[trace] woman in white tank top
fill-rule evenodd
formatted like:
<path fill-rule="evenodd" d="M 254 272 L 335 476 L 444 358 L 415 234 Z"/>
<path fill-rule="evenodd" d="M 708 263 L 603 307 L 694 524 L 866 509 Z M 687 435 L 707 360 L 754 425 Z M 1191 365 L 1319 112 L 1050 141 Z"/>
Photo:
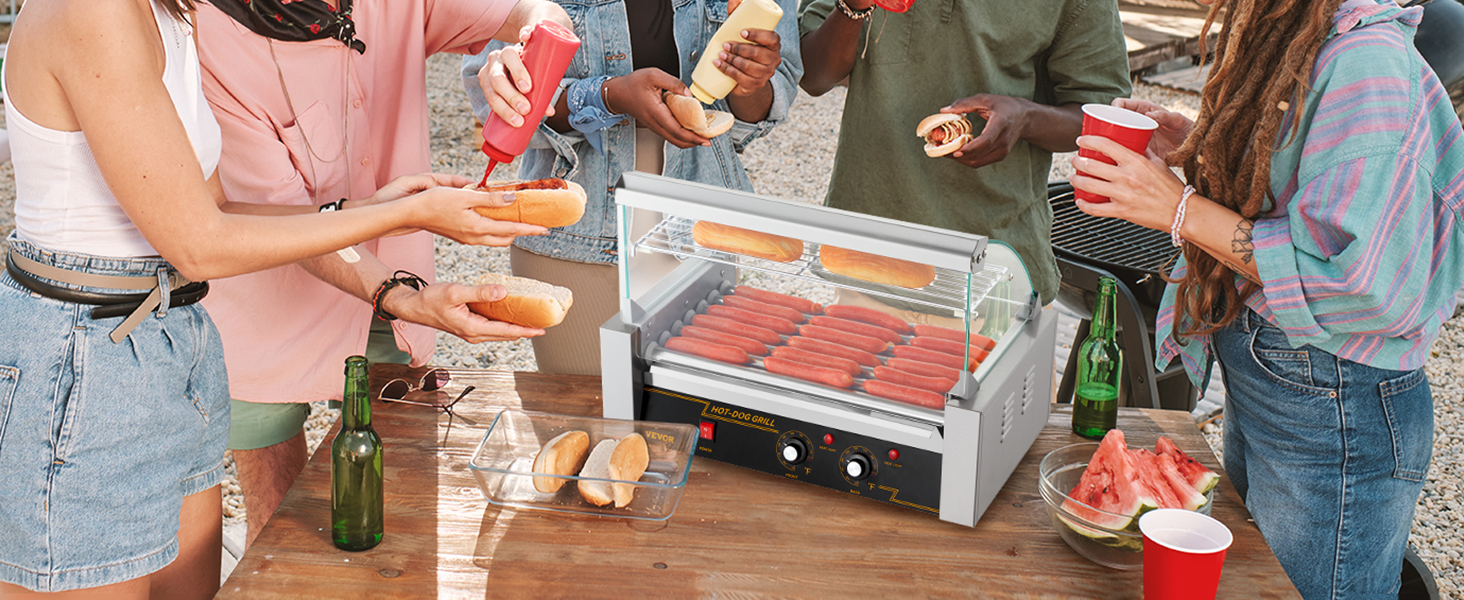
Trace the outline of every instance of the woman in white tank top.
<path fill-rule="evenodd" d="M 187 17 L 194 0 L 28 0 L 13 27 L 4 68 L 4 93 L 17 182 L 16 225 L 0 284 L 0 491 L 0 596 L 85 589 L 122 597 L 210 597 L 218 588 L 221 505 L 218 485 L 228 427 L 228 396 L 218 335 L 197 301 L 206 291 L 205 281 L 296 262 L 404 229 L 425 229 L 467 244 L 507 245 L 514 236 L 541 234 L 543 228 L 482 218 L 472 208 L 512 203 L 512 196 L 462 191 L 468 180 L 457 176 L 423 175 L 399 178 L 350 210 L 318 213 L 314 208 L 227 203 L 214 170 L 219 156 L 219 129 L 201 92 L 196 51 Z"/>

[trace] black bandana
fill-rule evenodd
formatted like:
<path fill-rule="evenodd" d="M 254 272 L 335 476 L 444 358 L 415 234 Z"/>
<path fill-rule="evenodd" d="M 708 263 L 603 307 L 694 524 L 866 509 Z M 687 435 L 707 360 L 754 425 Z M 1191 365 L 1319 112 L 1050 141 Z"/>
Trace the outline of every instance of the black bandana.
<path fill-rule="evenodd" d="M 352 0 L 340 0 L 340 9 L 336 10 L 321 0 L 207 0 L 212 4 L 255 33 L 272 39 L 284 41 L 309 41 L 321 39 L 337 39 L 363 55 L 366 47 L 363 41 L 355 39 L 355 25 L 351 16 Z"/>

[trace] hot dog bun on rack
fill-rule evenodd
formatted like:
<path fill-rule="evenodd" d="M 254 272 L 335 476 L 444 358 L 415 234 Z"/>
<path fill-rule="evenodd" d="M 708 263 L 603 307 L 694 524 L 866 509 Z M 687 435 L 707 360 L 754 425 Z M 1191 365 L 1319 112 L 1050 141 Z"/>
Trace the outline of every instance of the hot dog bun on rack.
<path fill-rule="evenodd" d="M 925 118 L 917 126 L 916 135 L 926 139 L 924 150 L 929 157 L 940 157 L 956 151 L 971 140 L 971 124 L 962 114 L 939 113 Z"/>
<path fill-rule="evenodd" d="M 826 245 L 820 247 L 820 262 L 825 269 L 833 273 L 869 282 L 915 289 L 927 286 L 935 279 L 934 267 L 927 265 Z"/>
<path fill-rule="evenodd" d="M 501 285 L 507 289 L 508 295 L 500 301 L 468 303 L 468 309 L 490 319 L 536 328 L 546 328 L 560 323 L 573 303 L 572 290 L 531 279 L 491 273 L 480 276 L 475 285 Z"/>
<path fill-rule="evenodd" d="M 697 244 L 709 248 L 781 262 L 792 262 L 803 255 L 803 242 L 798 239 L 768 234 L 706 221 L 698 221 L 692 228 L 693 238 Z"/>
<path fill-rule="evenodd" d="M 585 500 L 597 506 L 604 506 L 614 502 L 617 509 L 626 506 L 633 500 L 635 486 L 617 481 L 638 482 L 649 465 L 648 447 L 644 437 L 637 433 L 633 433 L 620 440 L 610 439 L 603 440 L 597 444 L 579 473 L 580 477 L 618 480 L 614 483 L 583 480 L 578 482 L 578 490 Z"/>
<path fill-rule="evenodd" d="M 515 192 L 515 203 L 501 207 L 475 207 L 475 211 L 484 216 L 499 221 L 517 222 L 548 227 L 564 227 L 578 222 L 584 214 L 587 198 L 585 191 L 579 184 L 561 179 L 545 179 L 522 181 L 491 182 L 488 186 L 482 187 L 472 183 L 465 189 L 487 192 Z"/>
<path fill-rule="evenodd" d="M 583 431 L 574 430 L 562 433 L 546 443 L 534 459 L 532 470 L 536 473 L 570 476 L 577 474 L 585 462 L 589 449 L 589 435 Z M 568 480 L 550 476 L 534 475 L 533 480 L 534 487 L 540 492 L 551 493 L 558 491 Z"/>
<path fill-rule="evenodd" d="M 686 128 L 706 138 L 716 137 L 729 131 L 734 123 L 734 116 L 727 112 L 711 110 L 706 110 L 696 98 L 676 94 L 666 89 L 663 93 L 663 101 L 676 119 Z"/>

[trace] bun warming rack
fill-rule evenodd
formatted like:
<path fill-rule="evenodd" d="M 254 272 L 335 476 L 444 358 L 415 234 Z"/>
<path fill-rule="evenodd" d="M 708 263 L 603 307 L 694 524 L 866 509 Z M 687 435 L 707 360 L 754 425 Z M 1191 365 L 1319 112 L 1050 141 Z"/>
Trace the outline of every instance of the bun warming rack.
<path fill-rule="evenodd" d="M 1025 267 L 1007 245 L 977 236 L 637 173 L 626 173 L 619 186 L 621 311 L 601 327 L 602 377 L 606 418 L 684 422 L 699 427 L 698 455 L 940 516 L 944 520 L 973 526 L 1045 423 L 1052 387 L 1056 316 L 1038 308 Z M 829 271 L 818 259 L 823 244 L 932 267 L 935 279 L 918 290 L 867 281 Z M 783 263 L 698 244 L 691 228 L 702 221 L 803 241 L 802 254 Z M 793 293 L 805 307 L 813 297 L 830 304 L 781 321 L 780 330 L 741 334 L 759 318 L 729 326 L 726 317 L 742 315 L 728 299 L 736 295 L 742 308 L 768 292 L 750 288 L 749 281 Z M 868 322 L 889 325 L 881 340 L 831 331 L 827 326 L 849 327 L 877 312 Z M 808 359 L 806 348 L 819 348 L 817 360 L 853 356 L 837 377 L 821 362 L 789 362 Z M 704 341 L 728 333 L 740 337 L 728 346 Z"/>

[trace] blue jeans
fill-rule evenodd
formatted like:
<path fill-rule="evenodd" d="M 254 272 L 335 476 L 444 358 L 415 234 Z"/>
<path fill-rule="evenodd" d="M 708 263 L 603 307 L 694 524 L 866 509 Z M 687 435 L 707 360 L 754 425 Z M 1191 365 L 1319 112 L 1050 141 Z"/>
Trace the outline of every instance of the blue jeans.
<path fill-rule="evenodd" d="M 1433 427 L 1431 391 L 1423 369 L 1408 372 L 1380 369 L 1352 362 L 1310 346 L 1292 349 L 1284 333 L 1248 309 L 1232 324 L 1212 338 L 1226 384 L 1224 464 L 1227 473 L 1292 582 L 1306 599 L 1397 597 L 1402 561 L 1417 500 L 1431 459 Z"/>

